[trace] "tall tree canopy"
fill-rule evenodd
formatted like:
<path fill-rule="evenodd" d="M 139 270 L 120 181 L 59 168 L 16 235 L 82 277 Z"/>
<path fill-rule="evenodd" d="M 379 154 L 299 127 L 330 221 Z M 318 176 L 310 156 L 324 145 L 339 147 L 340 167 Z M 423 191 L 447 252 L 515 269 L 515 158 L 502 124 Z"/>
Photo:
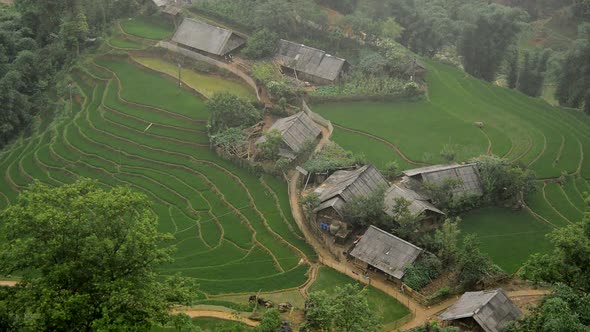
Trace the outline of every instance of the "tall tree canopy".
<path fill-rule="evenodd" d="M 20 194 L 17 203 L 7 208 L 0 216 L 0 222 L 3 226 L 5 240 L 0 251 L 0 274 L 6 275 L 16 273 L 23 277 L 16 291 L 6 296 L 13 322 L 37 331 L 73 331 L 108 330 L 148 331 L 154 322 L 163 323 L 168 319 L 169 305 L 174 302 L 187 302 L 192 295 L 190 284 L 180 278 L 164 283 L 158 281 L 155 269 L 160 265 L 169 261 L 172 248 L 164 244 L 172 236 L 157 232 L 157 218 L 150 208 L 150 203 L 145 195 L 133 192 L 127 187 L 116 187 L 108 191 L 101 189 L 95 181 L 82 180 L 54 189 L 36 182 Z"/>
<path fill-rule="evenodd" d="M 574 41 L 563 62 L 558 79 L 558 83 L 556 92 L 556 96 L 561 105 L 579 108 L 585 100 L 590 100 L 590 23 L 586 23 L 579 26 L 578 38 Z M 585 103 L 588 115 L 590 113 L 590 103 Z"/>
<path fill-rule="evenodd" d="M 220 93 L 217 93 L 210 99 L 206 102 L 207 107 L 211 114 L 209 121 L 209 130 L 211 134 L 215 134 L 221 131 L 236 127 L 244 128 L 252 125 L 261 120 L 261 113 L 249 101 L 227 92 Z"/>

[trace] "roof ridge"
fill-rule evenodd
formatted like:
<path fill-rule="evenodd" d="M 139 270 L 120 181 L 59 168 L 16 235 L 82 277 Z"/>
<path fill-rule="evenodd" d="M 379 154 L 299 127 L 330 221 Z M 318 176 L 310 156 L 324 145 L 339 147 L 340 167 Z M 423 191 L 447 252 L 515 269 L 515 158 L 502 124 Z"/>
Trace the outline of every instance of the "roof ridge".
<path fill-rule="evenodd" d="M 322 61 L 326 55 L 330 57 L 335 58 L 339 60 L 345 61 L 347 60 L 330 54 L 329 54 L 324 50 L 305 45 L 305 44 L 295 42 L 283 39 L 280 39 L 280 41 L 282 41 L 302 47 L 312 50 L 318 51 L 323 53 L 322 57 Z"/>
<path fill-rule="evenodd" d="M 372 228 L 383 233 L 391 237 L 393 237 L 401 241 L 402 242 L 422 251 L 425 250 L 421 248 L 399 237 L 386 231 L 379 228 L 373 225 L 370 225 L 369 228 Z"/>

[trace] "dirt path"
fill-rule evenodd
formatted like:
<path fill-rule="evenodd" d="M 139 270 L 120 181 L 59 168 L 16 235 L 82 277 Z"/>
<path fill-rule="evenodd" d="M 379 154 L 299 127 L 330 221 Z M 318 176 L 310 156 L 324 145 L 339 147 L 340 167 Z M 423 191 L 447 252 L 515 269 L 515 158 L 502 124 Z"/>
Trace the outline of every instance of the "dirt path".
<path fill-rule="evenodd" d="M 192 318 L 199 317 L 208 317 L 239 322 L 247 325 L 251 327 L 255 327 L 259 325 L 259 322 L 239 315 L 238 314 L 220 311 L 201 309 L 182 308 L 173 310 L 174 313 L 178 313 L 181 312 L 188 315 Z"/>

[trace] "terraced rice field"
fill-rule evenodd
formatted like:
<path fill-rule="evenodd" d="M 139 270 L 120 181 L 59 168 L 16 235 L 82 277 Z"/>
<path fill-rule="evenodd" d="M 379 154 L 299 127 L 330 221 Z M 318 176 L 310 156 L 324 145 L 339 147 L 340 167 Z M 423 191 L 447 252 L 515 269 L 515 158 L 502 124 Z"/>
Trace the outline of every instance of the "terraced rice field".
<path fill-rule="evenodd" d="M 368 301 L 370 308 L 380 316 L 381 322 L 384 326 L 386 331 L 388 327 L 398 320 L 409 314 L 408 309 L 395 299 L 383 292 L 371 286 L 365 286 Z M 327 267 L 322 266 L 316 279 L 309 289 L 309 292 L 321 291 L 325 291 L 330 294 L 334 292 L 336 287 L 342 287 L 347 284 L 354 284 L 361 285 L 360 283 L 337 271 Z"/>
<path fill-rule="evenodd" d="M 554 179 L 567 172 L 566 182 L 562 185 L 548 181 L 539 181 L 539 190 L 526 200 L 530 210 L 516 212 L 500 209 L 486 209 L 466 214 L 462 225 L 463 233 L 478 233 L 483 243 L 481 248 L 491 255 L 495 262 L 509 272 L 513 272 L 534 252 L 549 250 L 545 236 L 551 229 L 579 221 L 586 206 L 583 193 L 588 191 L 588 180 L 590 176 L 590 118 L 574 110 L 556 108 L 539 99 L 527 97 L 517 92 L 470 78 L 458 70 L 445 65 L 430 62 L 428 78 L 429 99 L 421 102 L 322 104 L 311 107 L 335 124 L 334 140 L 347 149 L 362 154 L 380 168 L 390 161 L 396 160 L 402 169 L 416 168 L 423 164 L 443 163 L 440 153 L 445 146 L 453 147 L 460 162 L 484 154 L 494 154 L 525 165 L 534 170 L 540 179 Z M 479 129 L 474 122 L 484 122 L 484 128 Z"/>
<path fill-rule="evenodd" d="M 356 103 L 315 105 L 313 109 L 337 125 L 335 140 L 354 152 L 365 152 L 367 146 L 373 145 L 372 151 L 365 156 L 380 166 L 390 159 L 409 160 L 400 164 L 406 168 L 412 167 L 411 163 L 423 163 L 432 164 L 442 162 L 440 153 L 444 146 L 453 146 L 460 161 L 483 154 L 490 153 L 521 162 L 535 170 L 539 178 L 552 178 L 560 176 L 562 172 L 583 175 L 586 179 L 590 178 L 590 118 L 579 112 L 553 107 L 539 99 L 530 98 L 511 90 L 494 86 L 484 82 L 467 77 L 457 69 L 442 64 L 428 63 L 429 100 L 416 103 Z M 479 130 L 473 122 L 483 122 L 485 126 Z M 382 139 L 381 144 L 376 144 L 376 138 Z M 398 153 L 391 145 L 399 148 Z"/>
<path fill-rule="evenodd" d="M 259 178 L 217 157 L 209 148 L 205 125 L 208 114 L 201 99 L 187 90 L 179 90 L 175 80 L 136 66 L 125 58 L 97 58 L 71 74 L 77 88 L 72 105 L 48 128 L 27 139 L 22 139 L 0 155 L 0 209 L 15 201 L 18 192 L 35 178 L 50 185 L 70 183 L 80 176 L 97 179 L 105 189 L 117 185 L 127 185 L 148 195 L 154 202 L 153 209 L 159 217 L 160 230 L 174 234 L 177 250 L 174 263 L 161 268 L 164 275 L 180 274 L 197 279 L 202 291 L 208 294 L 221 294 L 280 290 L 298 287 L 307 281 L 308 261 L 315 260 L 315 252 L 306 243 L 291 216 L 285 184 L 272 177 Z"/>

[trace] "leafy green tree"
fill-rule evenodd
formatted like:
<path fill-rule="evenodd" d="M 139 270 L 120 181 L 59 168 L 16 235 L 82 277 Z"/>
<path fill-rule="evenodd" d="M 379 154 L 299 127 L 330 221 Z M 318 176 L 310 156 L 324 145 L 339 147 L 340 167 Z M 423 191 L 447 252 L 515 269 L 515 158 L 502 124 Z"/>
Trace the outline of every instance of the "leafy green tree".
<path fill-rule="evenodd" d="M 537 97 L 541 94 L 544 83 L 545 75 L 550 54 L 548 50 L 537 49 L 533 52 L 525 51 L 523 65 L 520 72 L 517 86 L 518 90 L 530 96 Z"/>
<path fill-rule="evenodd" d="M 84 42 L 87 37 L 89 31 L 89 27 L 86 18 L 85 14 L 79 9 L 70 19 L 61 24 L 61 31 L 60 33 L 64 40 L 66 46 L 71 49 L 75 49 L 78 55 L 80 51 L 80 43 Z"/>
<path fill-rule="evenodd" d="M 497 203 L 503 203 L 507 202 L 512 204 L 520 202 L 525 197 L 535 190 L 535 175 L 533 171 L 521 168 L 517 165 L 513 165 L 507 160 L 493 156 L 481 156 L 476 161 L 478 168 L 484 191 L 484 197 L 488 202 Z"/>
<path fill-rule="evenodd" d="M 409 208 L 411 202 L 402 197 L 394 199 L 394 203 L 391 208 L 391 212 L 393 216 L 394 221 L 400 226 L 395 229 L 396 233 L 401 237 L 408 239 L 413 240 L 417 231 L 419 227 L 419 221 L 424 217 L 420 214 L 417 215 L 411 212 Z"/>
<path fill-rule="evenodd" d="M 590 252 L 590 208 L 587 208 L 582 221 L 564 227 L 556 229 L 548 235 L 549 241 L 553 244 L 555 248 L 551 254 L 537 254 L 532 256 L 524 265 L 522 271 L 522 276 L 532 281 L 560 282 L 564 283 L 573 288 L 581 290 L 585 292 L 590 292 L 590 255 L 587 254 Z"/>
<path fill-rule="evenodd" d="M 513 48 L 508 51 L 507 58 L 507 84 L 510 89 L 516 88 L 518 82 L 519 70 L 519 54 L 517 48 Z"/>
<path fill-rule="evenodd" d="M 590 23 L 584 23 L 579 26 L 578 38 L 573 42 L 571 47 L 567 52 L 559 73 L 558 82 L 556 92 L 556 97 L 561 105 L 577 108 L 581 106 L 590 89 L 590 80 L 587 79 L 590 77 Z"/>
<path fill-rule="evenodd" d="M 437 256 L 446 264 L 453 264 L 457 262 L 459 254 L 459 237 L 461 232 L 459 228 L 460 218 L 451 219 L 450 218 L 445 220 L 442 226 L 438 229 L 435 232 L 433 240 Z"/>
<path fill-rule="evenodd" d="M 397 40 L 400 38 L 404 30 L 404 28 L 397 23 L 395 19 L 391 17 L 387 19 L 381 24 L 382 31 L 381 33 L 383 37 L 385 37 Z"/>
<path fill-rule="evenodd" d="M 212 143 L 216 146 L 231 154 L 235 152 L 241 146 L 246 143 L 247 138 L 245 133 L 241 128 L 233 127 L 235 128 L 230 128 L 224 131 L 221 131 L 215 134 L 210 137 Z"/>
<path fill-rule="evenodd" d="M 480 247 L 480 243 L 475 234 L 470 234 L 465 236 L 459 257 L 458 263 L 459 279 L 459 283 L 462 289 L 468 290 L 473 288 L 478 285 L 484 284 L 488 280 L 495 278 L 503 273 L 499 267 L 495 266 L 489 256 L 482 253 L 479 248 Z"/>
<path fill-rule="evenodd" d="M 385 188 L 381 188 L 366 196 L 360 196 L 346 203 L 343 212 L 345 219 L 349 222 L 360 227 L 371 224 L 382 225 L 386 220 L 384 210 L 385 206 L 384 202 Z"/>
<path fill-rule="evenodd" d="M 553 293 L 547 297 L 537 306 L 532 309 L 525 317 L 509 326 L 506 332 L 541 332 L 564 331 L 569 331 L 578 332 L 587 331 L 590 326 L 590 295 L 577 291 L 563 284 L 557 284 Z"/>
<path fill-rule="evenodd" d="M 395 161 L 393 161 L 386 164 L 383 174 L 387 179 L 387 180 L 392 181 L 399 177 L 400 177 L 401 173 L 399 166 L 399 164 Z"/>
<path fill-rule="evenodd" d="M 255 108 L 249 101 L 227 92 L 223 92 L 219 93 L 215 93 L 206 103 L 207 108 L 211 114 L 209 120 L 209 130 L 210 134 L 215 134 L 220 131 L 224 131 L 230 128 L 244 128 L 252 125 L 260 121 L 262 117 L 260 111 Z"/>
<path fill-rule="evenodd" d="M 12 307 L 20 317 L 25 317 L 33 330 L 66 331 L 111 330 L 148 331 L 153 324 L 166 322 L 169 317 L 168 310 L 172 303 L 188 303 L 194 294 L 192 283 L 178 277 L 164 283 L 159 280 L 155 270 L 159 266 L 170 261 L 171 246 L 164 244 L 173 237 L 157 232 L 157 218 L 150 208 L 151 204 L 145 195 L 134 192 L 125 187 L 116 187 L 108 191 L 101 189 L 96 182 L 89 180 L 80 180 L 72 184 L 51 188 L 36 182 L 20 194 L 17 202 L 1 212 L 0 221 L 4 226 L 3 241 L 0 253 L 0 274 L 6 275 L 18 272 L 22 277 L 19 288 L 8 300 L 21 305 Z"/>
<path fill-rule="evenodd" d="M 490 81 L 494 80 L 499 67 L 503 60 L 507 49 L 514 42 L 515 38 L 521 29 L 521 23 L 526 20 L 526 15 L 523 11 L 493 4 L 486 6 L 482 6 L 474 4 L 469 13 L 473 18 L 465 25 L 461 34 L 458 46 L 458 52 L 463 58 L 463 63 L 465 71 L 475 77 Z"/>
<path fill-rule="evenodd" d="M 280 312 L 276 309 L 269 309 L 263 314 L 262 319 L 259 326 L 258 325 L 257 331 L 264 332 L 277 332 L 281 325 L 282 320 L 280 314 Z"/>
<path fill-rule="evenodd" d="M 375 314 L 369 307 L 367 300 L 365 291 L 360 289 L 357 285 L 348 284 L 343 287 L 337 287 L 333 294 L 328 294 L 323 291 L 311 293 L 306 302 L 305 321 L 301 326 L 300 331 L 331 331 L 354 332 L 374 332 L 379 331 L 381 327 Z"/>
<path fill-rule="evenodd" d="M 274 54 L 279 38 L 277 34 L 267 29 L 261 29 L 251 36 L 248 40 L 245 48 L 240 52 L 246 57 L 252 59 L 258 59 L 270 56 Z"/>
<path fill-rule="evenodd" d="M 280 149 L 283 143 L 283 138 L 280 131 L 274 129 L 264 134 L 265 141 L 257 145 L 258 150 L 260 158 L 266 160 L 271 160 L 276 161 L 279 157 Z"/>

